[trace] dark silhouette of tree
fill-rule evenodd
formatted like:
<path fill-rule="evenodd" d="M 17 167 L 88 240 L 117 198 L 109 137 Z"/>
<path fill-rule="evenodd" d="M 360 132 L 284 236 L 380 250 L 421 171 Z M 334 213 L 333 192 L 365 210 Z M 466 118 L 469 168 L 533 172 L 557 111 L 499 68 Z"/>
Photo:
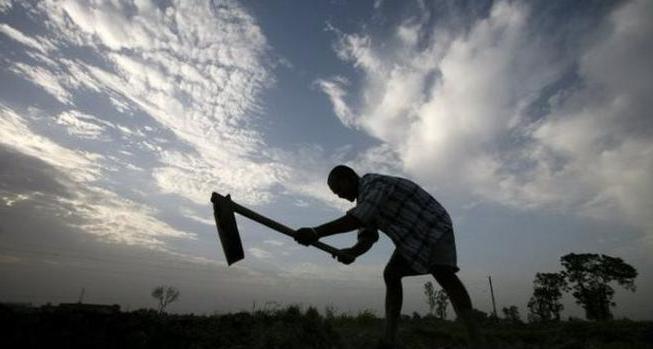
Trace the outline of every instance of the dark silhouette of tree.
<path fill-rule="evenodd" d="M 440 319 L 446 319 L 447 314 L 447 310 L 449 299 L 445 291 L 441 289 L 436 291 L 431 281 L 424 283 L 425 291 L 426 301 L 429 306 L 430 314 L 434 315 Z"/>
<path fill-rule="evenodd" d="M 449 299 L 446 293 L 443 289 L 440 289 L 440 290 L 436 292 L 436 316 L 441 319 L 446 319 L 447 315 L 447 310 Z"/>
<path fill-rule="evenodd" d="M 175 301 L 179 298 L 180 292 L 175 288 L 171 286 L 158 286 L 152 291 L 151 295 L 159 301 L 159 312 L 160 314 L 164 312 L 166 307 L 171 303 Z"/>
<path fill-rule="evenodd" d="M 560 302 L 563 291 L 567 290 L 567 283 L 564 275 L 560 273 L 537 273 L 535 277 L 533 294 L 527 305 L 529 309 L 528 320 L 532 322 L 537 321 L 547 321 L 552 320 L 559 321 L 563 306 Z"/>
<path fill-rule="evenodd" d="M 430 314 L 434 314 L 436 306 L 436 302 L 435 291 L 433 285 L 431 281 L 429 281 L 424 284 L 424 289 L 425 287 L 424 293 L 426 297 L 426 302 L 429 307 L 429 312 Z"/>
<path fill-rule="evenodd" d="M 614 289 L 608 284 L 613 281 L 626 289 L 634 292 L 636 288 L 634 283 L 637 273 L 636 269 L 619 258 L 600 254 L 576 254 L 572 253 L 561 257 L 561 263 L 565 270 L 562 273 L 565 277 L 572 291 L 572 295 L 576 298 L 576 302 L 583 307 L 588 320 L 607 320 L 612 318 L 610 307 L 617 304 L 612 301 L 614 294 Z"/>
<path fill-rule="evenodd" d="M 502 310 L 503 313 L 505 318 L 510 322 L 515 323 L 521 323 L 521 319 L 519 313 L 518 307 L 513 305 L 509 307 L 503 307 Z"/>

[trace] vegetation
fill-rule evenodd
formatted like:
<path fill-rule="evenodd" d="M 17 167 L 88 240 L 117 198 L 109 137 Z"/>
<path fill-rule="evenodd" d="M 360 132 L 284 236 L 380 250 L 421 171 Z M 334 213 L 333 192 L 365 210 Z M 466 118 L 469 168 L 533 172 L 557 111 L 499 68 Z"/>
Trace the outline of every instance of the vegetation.
<path fill-rule="evenodd" d="M 576 254 L 572 253 L 561 257 L 561 262 L 565 270 L 561 273 L 566 279 L 578 304 L 584 308 L 587 320 L 607 320 L 612 318 L 610 307 L 617 304 L 613 302 L 614 290 L 610 285 L 611 282 L 615 282 L 626 289 L 634 292 L 636 288 L 634 283 L 637 273 L 636 269 L 619 258 L 605 255 L 587 253 L 583 254 Z"/>
<path fill-rule="evenodd" d="M 179 298 L 179 290 L 169 286 L 159 286 L 152 291 L 152 296 L 158 300 L 158 310 L 139 310 L 131 312 L 120 312 L 119 306 L 72 303 L 37 308 L 21 305 L 0 305 L 0 333 L 4 347 L 37 348 L 56 346 L 71 348 L 113 348 L 117 347 L 138 348 L 289 348 L 362 349 L 374 347 L 382 331 L 384 321 L 371 310 L 364 310 L 355 315 L 338 313 L 334 307 L 326 307 L 323 317 L 315 307 L 302 308 L 296 305 L 284 307 L 277 303 L 268 303 L 261 309 L 254 304 L 251 311 L 232 314 L 196 315 L 169 315 L 165 313 L 166 307 Z M 560 259 L 564 270 L 559 273 L 537 273 L 534 282 L 534 291 L 529 303 L 528 323 L 521 322 L 517 305 L 502 308 L 503 320 L 475 309 L 475 316 L 492 348 L 598 348 L 602 349 L 633 348 L 653 348 L 653 322 L 636 322 L 628 320 L 613 320 L 609 307 L 614 306 L 612 282 L 634 292 L 637 270 L 618 258 L 595 254 L 567 254 Z M 445 320 L 448 298 L 443 290 L 436 291 L 430 281 L 423 286 L 430 315 L 421 317 L 417 312 L 411 317 L 403 314 L 398 335 L 402 348 L 418 349 L 440 347 L 465 348 L 466 332 L 461 323 Z M 561 321 L 561 293 L 570 291 L 585 311 L 588 321 L 573 319 Z"/>
<path fill-rule="evenodd" d="M 559 273 L 537 273 L 534 282 L 534 292 L 528 303 L 529 312 L 528 317 L 529 321 L 547 321 L 552 320 L 559 321 L 563 305 L 559 302 L 563 295 L 562 291 L 566 289 L 567 285 L 564 275 Z"/>
<path fill-rule="evenodd" d="M 175 288 L 171 286 L 158 286 L 153 290 L 151 294 L 154 298 L 158 300 L 159 313 L 164 313 L 167 306 L 171 303 L 175 301 L 179 298 L 180 292 Z"/>
<path fill-rule="evenodd" d="M 330 315 L 322 316 L 315 307 L 305 308 L 295 305 L 262 309 L 228 314 L 200 315 L 185 315 L 161 314 L 155 310 L 138 310 L 130 312 L 105 312 L 85 311 L 81 308 L 71 308 L 46 306 L 25 311 L 0 306 L 0 334 L 3 339 L 3 346 L 9 348 L 39 348 L 57 346 L 72 348 L 211 348 L 245 349 L 281 348 L 298 349 L 324 348 L 360 349 L 373 348 L 382 331 L 383 321 L 371 311 L 364 311 L 356 315 L 337 313 L 330 307 Z M 622 320 L 600 321 L 572 321 L 525 323 L 516 324 L 507 320 L 493 321 L 487 319 L 481 325 L 493 348 L 597 348 L 606 349 L 629 348 L 652 348 L 653 323 Z M 413 318 L 403 315 L 398 338 L 402 348 L 464 348 L 466 333 L 461 323 L 437 319 L 432 316 Z"/>
<path fill-rule="evenodd" d="M 614 290 L 609 283 L 614 282 L 626 289 L 634 292 L 636 288 L 634 282 L 637 275 L 637 270 L 619 258 L 605 255 L 588 253 L 580 254 L 571 253 L 561 257 L 561 263 L 564 269 L 561 273 L 537 273 L 534 282 L 534 292 L 528 303 L 529 312 L 528 317 L 531 322 L 539 321 L 560 320 L 560 313 L 564 306 L 560 302 L 563 291 L 572 291 L 572 295 L 576 298 L 576 302 L 583 307 L 587 319 L 603 321 L 612 319 L 611 306 L 617 305 L 613 300 Z"/>
<path fill-rule="evenodd" d="M 424 293 L 426 297 L 426 302 L 429 307 L 429 313 L 435 316 L 440 319 L 446 319 L 447 314 L 447 310 L 449 299 L 445 291 L 441 289 L 436 291 L 431 281 L 427 281 L 424 285 L 425 290 Z"/>
<path fill-rule="evenodd" d="M 502 311 L 506 320 L 507 321 L 513 323 L 520 323 L 522 322 L 519 314 L 518 307 L 513 305 L 511 306 L 502 308 Z"/>

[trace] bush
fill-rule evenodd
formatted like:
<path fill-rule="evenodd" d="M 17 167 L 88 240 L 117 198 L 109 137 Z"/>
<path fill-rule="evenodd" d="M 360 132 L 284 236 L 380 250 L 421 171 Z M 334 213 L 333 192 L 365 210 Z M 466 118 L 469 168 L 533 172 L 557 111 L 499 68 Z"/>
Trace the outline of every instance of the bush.
<path fill-rule="evenodd" d="M 157 348 L 265 348 L 312 349 L 341 348 L 345 349 L 372 348 L 382 331 L 382 321 L 369 308 L 353 316 L 345 314 L 337 315 L 333 311 L 323 318 L 313 306 L 304 311 L 297 305 L 281 308 L 211 316 L 181 315 L 159 316 L 157 311 L 139 310 L 131 312 L 108 314 L 94 314 L 86 312 L 58 311 L 56 307 L 45 307 L 28 312 L 20 312 L 0 307 L 0 334 L 6 348 L 60 346 L 70 348 L 112 348 L 116 347 Z M 626 320 L 602 322 L 574 321 L 512 325 L 505 322 L 483 326 L 491 342 L 499 347 L 526 348 L 649 348 L 653 333 L 653 323 Z M 419 317 L 414 315 L 400 323 L 399 339 L 405 348 L 458 347 L 465 341 L 465 330 L 461 323 L 438 319 L 432 316 Z"/>

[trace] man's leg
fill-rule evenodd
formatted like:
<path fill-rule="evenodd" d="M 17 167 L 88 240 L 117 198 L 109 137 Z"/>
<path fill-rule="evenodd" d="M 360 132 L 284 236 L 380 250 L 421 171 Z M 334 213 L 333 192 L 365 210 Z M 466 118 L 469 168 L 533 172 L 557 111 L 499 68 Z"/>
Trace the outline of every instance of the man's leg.
<path fill-rule="evenodd" d="M 480 333 L 477 323 L 474 318 L 471 300 L 467 291 L 453 269 L 446 267 L 436 267 L 432 274 L 436 280 L 445 291 L 450 299 L 458 317 L 462 320 L 469 334 L 471 342 L 473 347 L 477 347 L 483 343 L 483 339 Z"/>
<path fill-rule="evenodd" d="M 385 314 L 385 325 L 384 342 L 389 345 L 394 345 L 402 306 L 403 296 L 402 282 L 401 279 L 406 276 L 419 275 L 408 266 L 406 261 L 395 251 L 385 269 L 383 274 L 386 287 Z"/>

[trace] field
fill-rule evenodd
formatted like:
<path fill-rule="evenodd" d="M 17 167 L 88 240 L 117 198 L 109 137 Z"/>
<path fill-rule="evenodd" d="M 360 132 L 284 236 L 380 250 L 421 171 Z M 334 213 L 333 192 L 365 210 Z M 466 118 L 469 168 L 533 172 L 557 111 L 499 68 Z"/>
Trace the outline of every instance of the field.
<path fill-rule="evenodd" d="M 20 309 L 0 307 L 0 324 L 3 348 L 41 348 L 54 345 L 65 348 L 235 348 L 354 348 L 359 349 L 374 348 L 384 322 L 369 311 L 356 314 L 335 314 L 327 309 L 325 316 L 312 307 L 306 309 L 296 306 L 283 308 L 207 316 L 195 315 L 168 315 L 149 310 L 123 312 L 107 309 L 93 310 L 44 306 L 40 308 Z M 653 348 L 653 323 L 624 320 L 604 322 L 590 322 L 578 320 L 544 324 L 509 323 L 501 320 L 495 321 L 485 320 L 483 326 L 487 337 L 493 348 L 590 348 L 597 349 L 620 348 Z M 459 323 L 440 320 L 432 317 L 404 316 L 399 333 L 401 348 L 464 348 L 465 332 Z"/>

